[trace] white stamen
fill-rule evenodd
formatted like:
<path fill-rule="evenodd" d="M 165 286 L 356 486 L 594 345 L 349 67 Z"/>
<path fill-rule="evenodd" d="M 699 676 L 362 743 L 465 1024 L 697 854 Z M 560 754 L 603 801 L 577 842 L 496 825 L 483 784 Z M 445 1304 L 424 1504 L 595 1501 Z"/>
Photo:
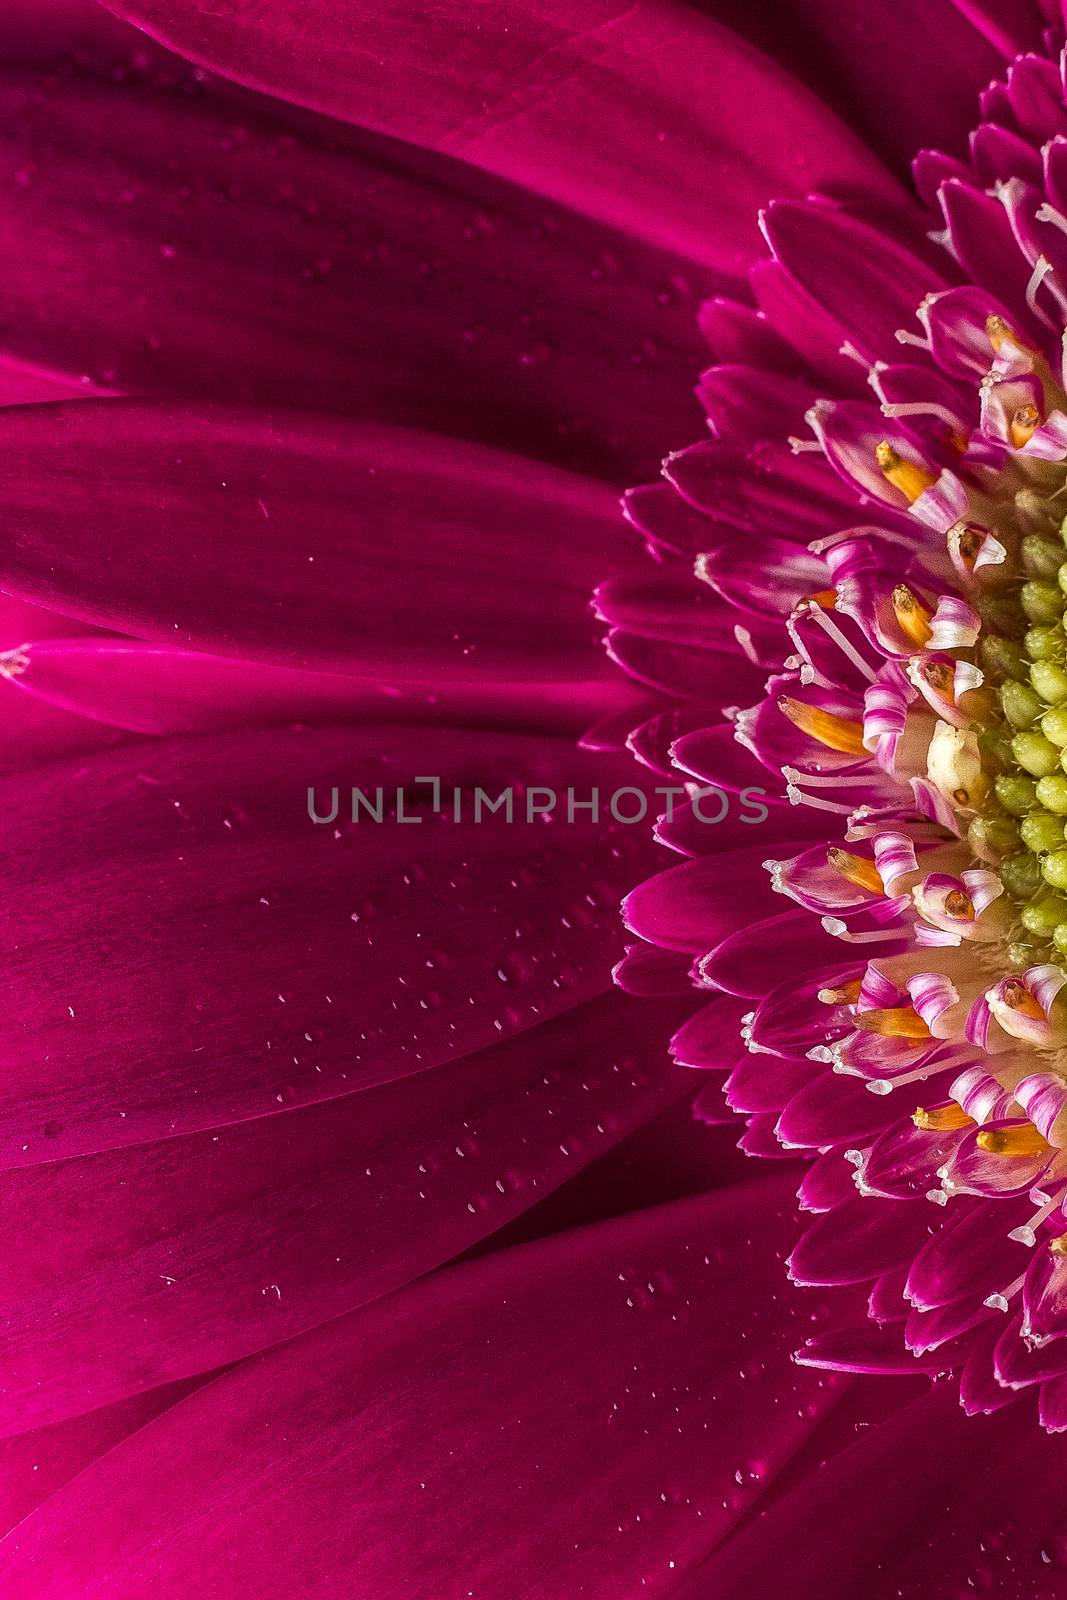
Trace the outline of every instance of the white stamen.
<path fill-rule="evenodd" d="M 797 455 L 803 453 L 822 453 L 824 446 L 817 440 L 810 440 L 790 435 L 787 441 L 793 454 Z"/>
<path fill-rule="evenodd" d="M 839 353 L 846 358 L 852 359 L 867 369 L 869 364 L 859 351 L 851 341 L 845 340 L 839 348 Z"/>
<path fill-rule="evenodd" d="M 1032 313 L 1050 328 L 1056 327 L 1053 321 L 1036 302 L 1037 293 L 1045 279 L 1055 269 L 1045 256 L 1040 254 L 1034 267 L 1025 292 L 1026 301 Z"/>
<path fill-rule="evenodd" d="M 983 1305 L 991 1309 L 1006 1313 L 1009 1308 L 1009 1302 L 1020 1292 L 1025 1280 L 1025 1274 L 1018 1277 L 1013 1283 L 1005 1287 L 1002 1291 L 990 1295 L 983 1300 Z"/>
<path fill-rule="evenodd" d="M 1058 1196 L 1049 1200 L 1024 1224 L 1008 1232 L 1008 1238 L 1032 1249 L 1037 1243 L 1037 1230 L 1043 1223 L 1061 1204 L 1062 1196 Z"/>
<path fill-rule="evenodd" d="M 810 775 L 790 766 L 781 769 L 786 780 L 805 784 L 810 787 L 824 787 L 835 788 L 849 785 L 864 784 L 871 785 L 872 781 L 870 773 L 847 774 L 827 776 Z"/>
<path fill-rule="evenodd" d="M 922 349 L 929 352 L 931 348 L 930 340 L 902 328 L 895 331 L 895 339 L 900 343 Z"/>
<path fill-rule="evenodd" d="M 824 930 L 831 936 L 851 944 L 862 944 L 877 943 L 896 938 L 909 936 L 912 931 L 910 925 L 902 924 L 875 931 L 864 933 L 853 933 L 848 930 L 847 925 L 839 918 L 827 916 L 821 919 Z"/>
<path fill-rule="evenodd" d="M 787 799 L 792 806 L 805 805 L 811 808 L 837 815 L 848 816 L 850 808 L 846 805 L 823 800 L 807 794 L 794 783 L 790 782 L 787 785 Z"/>
<path fill-rule="evenodd" d="M 830 614 L 814 601 L 808 606 L 808 613 L 827 634 L 851 663 L 871 682 L 877 681 L 877 673 L 862 657 L 837 625 Z"/>
<path fill-rule="evenodd" d="M 1056 208 L 1046 202 L 1040 205 L 1035 214 L 1035 220 L 1048 223 L 1067 235 L 1067 218 Z"/>
<path fill-rule="evenodd" d="M 883 402 L 880 408 L 883 414 L 890 418 L 929 415 L 936 417 L 955 429 L 960 426 L 960 419 L 945 406 L 932 402 Z"/>

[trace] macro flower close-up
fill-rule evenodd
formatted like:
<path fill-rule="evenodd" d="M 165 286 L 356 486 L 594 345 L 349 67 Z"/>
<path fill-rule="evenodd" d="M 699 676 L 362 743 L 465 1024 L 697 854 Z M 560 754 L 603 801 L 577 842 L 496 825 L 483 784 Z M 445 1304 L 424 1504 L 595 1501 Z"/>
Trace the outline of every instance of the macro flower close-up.
<path fill-rule="evenodd" d="M 4 1600 L 952 1600 L 1067 1600 L 1067 34 L 1060 0 L 636 0 L 399 0 L 11 0 L 0 17 L 0 827 L 4 887 L 0 1141 L 0 1585 Z"/>

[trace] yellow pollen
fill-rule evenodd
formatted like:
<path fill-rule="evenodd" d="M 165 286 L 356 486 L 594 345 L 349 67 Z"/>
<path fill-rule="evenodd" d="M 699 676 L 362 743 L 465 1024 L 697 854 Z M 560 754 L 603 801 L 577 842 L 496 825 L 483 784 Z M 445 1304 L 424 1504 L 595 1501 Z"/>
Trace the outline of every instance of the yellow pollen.
<path fill-rule="evenodd" d="M 969 791 L 964 787 L 958 787 L 952 791 L 952 797 L 959 806 L 968 806 L 970 803 L 970 798 Z"/>
<path fill-rule="evenodd" d="M 945 897 L 944 907 L 947 914 L 955 918 L 973 919 L 975 915 L 975 909 L 971 899 L 961 890 L 951 890 Z"/>
<path fill-rule="evenodd" d="M 832 610 L 836 608 L 837 598 L 836 589 L 829 588 L 817 592 L 809 596 L 810 600 L 824 610 Z"/>
<path fill-rule="evenodd" d="M 950 534 L 950 543 L 953 535 L 960 560 L 968 572 L 973 569 L 986 537 L 986 530 L 975 524 L 957 524 Z"/>
<path fill-rule="evenodd" d="M 928 1109 L 919 1106 L 913 1114 L 911 1119 L 917 1128 L 930 1131 L 954 1131 L 973 1125 L 973 1120 L 955 1101 L 944 1105 Z"/>
<path fill-rule="evenodd" d="M 925 647 L 932 635 L 930 624 L 931 614 L 908 586 L 901 584 L 895 587 L 892 594 L 892 603 L 897 622 L 910 641 L 921 649 Z"/>
<path fill-rule="evenodd" d="M 1032 404 L 1027 404 L 1016 410 L 1010 424 L 1009 430 L 1012 447 L 1020 450 L 1030 439 L 1041 423 L 1042 419 L 1037 407 Z"/>
<path fill-rule="evenodd" d="M 875 1009 L 859 1012 L 855 1016 L 855 1025 L 863 1031 L 878 1033 L 883 1036 L 922 1039 L 930 1037 L 930 1031 L 927 1025 L 911 1006 L 904 1006 L 881 1010 Z"/>
<path fill-rule="evenodd" d="M 1043 1020 L 1045 1015 L 1040 1005 L 1025 985 L 1016 980 L 1010 980 L 1004 984 L 1002 992 L 1003 1001 L 1009 1008 L 1034 1020 Z"/>
<path fill-rule="evenodd" d="M 979 1148 L 990 1154 L 1000 1156 L 1020 1158 L 1040 1155 L 1051 1148 L 1041 1134 L 1031 1124 L 1027 1123 L 1010 1128 L 996 1129 L 984 1129 L 977 1134 L 976 1142 Z"/>
<path fill-rule="evenodd" d="M 930 659 L 921 663 L 922 676 L 938 696 L 949 704 L 955 704 L 955 670 L 947 662 Z"/>
<path fill-rule="evenodd" d="M 937 481 L 937 474 L 901 456 L 888 442 L 883 440 L 876 446 L 875 455 L 877 465 L 888 482 L 906 496 L 909 502 L 913 502 Z"/>
<path fill-rule="evenodd" d="M 867 754 L 864 746 L 862 725 L 785 695 L 778 702 L 779 709 L 799 729 L 830 749 L 859 757 Z"/>
<path fill-rule="evenodd" d="M 859 998 L 861 990 L 861 979 L 855 979 L 848 983 L 835 988 L 826 988 L 818 991 L 817 998 L 820 1003 L 832 1006 L 836 1006 L 854 1004 Z"/>
<path fill-rule="evenodd" d="M 885 890 L 880 876 L 873 862 L 862 857 L 837 847 L 832 847 L 827 850 L 827 860 L 830 867 L 851 883 L 880 896 L 884 896 Z"/>
<path fill-rule="evenodd" d="M 1032 349 L 1003 318 L 995 314 L 990 314 L 985 320 L 985 332 L 994 353 L 999 353 L 1006 342 L 1011 342 L 1023 350 Z"/>
<path fill-rule="evenodd" d="M 1054 1237 L 1049 1242 L 1049 1249 L 1051 1254 L 1058 1257 L 1067 1256 L 1067 1232 Z"/>

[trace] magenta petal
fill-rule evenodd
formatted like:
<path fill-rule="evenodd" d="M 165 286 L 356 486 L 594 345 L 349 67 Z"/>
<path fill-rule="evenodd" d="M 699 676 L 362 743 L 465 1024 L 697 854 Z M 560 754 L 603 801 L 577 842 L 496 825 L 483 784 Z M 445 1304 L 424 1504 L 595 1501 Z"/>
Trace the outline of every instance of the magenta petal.
<path fill-rule="evenodd" d="M 674 866 L 639 885 L 627 897 L 623 909 L 627 925 L 641 937 L 673 949 L 698 953 L 709 950 L 735 929 L 740 920 L 775 914 L 781 904 L 762 865 L 766 848 L 759 844 Z"/>
<path fill-rule="evenodd" d="M 707 516 L 694 508 L 667 482 L 657 482 L 636 487 L 627 491 L 623 498 L 623 512 L 627 519 L 646 539 L 654 554 L 694 555 L 706 548 L 714 530 Z"/>
<path fill-rule="evenodd" d="M 1060 1600 L 1064 1592 L 1063 1443 L 1037 1427 L 1032 1412 L 1014 1406 L 988 1417 L 965 1417 L 951 1385 L 944 1385 L 863 1435 L 847 1450 L 814 1472 L 675 1591 L 679 1600 L 747 1600 L 769 1594 L 780 1600 L 808 1600 L 815 1594 L 835 1600 L 898 1600 L 901 1595 L 931 1600 L 954 1592 L 990 1592 L 1009 1600 Z"/>
<path fill-rule="evenodd" d="M 748 607 L 762 618 L 785 618 L 800 600 L 827 587 L 830 576 L 825 562 L 785 540 L 765 536 L 758 541 L 747 544 L 740 540 L 725 542 L 699 558 L 697 570 L 701 578 L 731 605 Z"/>
<path fill-rule="evenodd" d="M 1034 1208 L 1030 1202 L 1000 1200 L 989 1203 L 953 1200 L 945 1227 L 917 1256 L 909 1273 L 908 1293 L 913 1303 L 922 1308 L 937 1307 L 968 1296 L 996 1292 L 1008 1285 L 1026 1268 L 1032 1256 L 1025 1246 L 1007 1237 L 1011 1230 L 1025 1221 Z"/>
<path fill-rule="evenodd" d="M 834 0 L 767 0 L 755 7 L 744 0 L 717 0 L 716 14 L 804 79 L 887 159 L 902 169 L 923 140 L 934 139 L 954 148 L 973 113 L 974 92 L 1002 67 L 998 54 L 1011 58 L 1021 49 L 1041 47 L 1041 19 L 1033 0 L 951 0 L 931 11 L 929 0 L 897 0 L 889 7 L 881 0 L 852 0 L 846 8 Z"/>
<path fill-rule="evenodd" d="M 840 1389 L 791 1366 L 787 1353 L 805 1329 L 804 1302 L 781 1294 L 775 1243 L 789 1228 L 789 1183 L 764 1180 L 506 1251 L 426 1281 L 366 1312 L 339 1319 L 224 1376 L 92 1467 L 21 1526 L 0 1557 L 4 1600 L 67 1600 L 96 1590 L 101 1596 L 281 1600 L 373 1595 L 378 1600 L 512 1593 L 518 1572 L 535 1594 L 617 1600 L 646 1572 L 659 1589 L 710 1551 L 809 1434 Z M 731 1241 L 721 1258 L 707 1248 L 716 1237 Z"/>
<path fill-rule="evenodd" d="M 465 1250 L 521 1213 L 685 1092 L 687 1075 L 671 1069 L 656 1047 L 684 1010 L 676 1002 L 641 1005 L 613 993 L 505 1043 L 426 1075 L 279 1117 L 8 1174 L 0 1178 L 0 1202 L 11 1222 L 0 1275 L 5 1365 L 0 1431 L 24 1430 L 106 1404 L 140 1388 L 221 1366 L 377 1298 Z"/>
<path fill-rule="evenodd" d="M 610 658 L 639 684 L 672 696 L 706 703 L 709 715 L 721 715 L 724 709 L 759 693 L 766 676 L 765 672 L 745 660 L 736 646 L 731 650 L 700 649 L 689 645 L 679 645 L 622 629 L 614 629 L 605 640 Z"/>
<path fill-rule="evenodd" d="M 731 934 L 703 959 L 701 966 L 703 978 L 731 993 L 758 999 L 767 992 L 768 975 L 786 970 L 800 973 L 824 966 L 839 966 L 842 959 L 842 942 L 826 933 L 808 911 L 800 910 L 753 922 Z M 801 817 L 807 808 L 798 808 Z"/>
<path fill-rule="evenodd" d="M 954 6 L 1009 61 L 1022 52 L 1041 44 L 1042 7 L 1029 0 L 951 0 Z"/>
<path fill-rule="evenodd" d="M 798 357 L 792 345 L 775 330 L 761 313 L 740 302 L 719 296 L 704 302 L 699 311 L 699 326 L 718 363 L 746 363 L 767 370 L 795 376 L 798 369 Z"/>
<path fill-rule="evenodd" d="M 735 612 L 700 584 L 689 571 L 673 566 L 665 571 L 641 573 L 632 577 L 611 579 L 599 586 L 593 599 L 598 617 L 611 625 L 655 639 L 732 653 L 737 651 Z"/>
<path fill-rule="evenodd" d="M 110 391 L 304 406 L 447 431 L 620 475 L 652 471 L 664 449 L 698 425 L 700 412 L 677 373 L 696 371 L 704 348 L 693 325 L 702 282 L 688 282 L 679 262 L 467 167 L 308 118 L 192 76 L 173 60 L 149 70 L 144 38 L 130 31 L 122 56 L 112 46 L 73 67 L 69 43 L 29 66 L 15 67 L 6 48 L 0 68 L 0 230 L 4 308 L 0 347 L 27 362 L 73 375 L 79 394 L 97 393 L 85 374 Z M 58 399 L 38 382 L 37 393 L 12 391 L 12 399 Z"/>
<path fill-rule="evenodd" d="M 996 183 L 1018 177 L 1035 186 L 1042 183 L 1042 164 L 1040 156 L 1031 144 L 1014 132 L 991 123 L 982 123 L 972 132 L 970 140 L 972 158 L 977 175 L 983 187 L 989 188 Z M 942 177 L 963 175 L 945 172 Z"/>
<path fill-rule="evenodd" d="M 502 678 L 517 681 L 591 679 L 604 659 L 592 640 L 587 597 L 598 579 L 619 562 L 618 520 L 612 493 L 594 482 L 478 447 L 420 434 L 299 414 L 133 401 L 91 401 L 78 404 L 17 408 L 0 414 L 0 578 L 13 592 L 88 620 L 169 644 L 298 666 L 418 682 Z"/>
<path fill-rule="evenodd" d="M 1003 299 L 1028 330 L 1041 331 L 1042 324 L 1035 320 L 1027 305 L 1026 292 L 1032 268 L 1017 244 L 1006 210 L 999 200 L 962 184 L 949 180 L 941 190 L 941 203 L 954 250 L 966 271 L 976 284 Z"/>
<path fill-rule="evenodd" d="M 907 1264 L 940 1221 L 935 1208 L 926 1200 L 886 1200 L 865 1196 L 847 1201 L 816 1219 L 801 1237 L 789 1260 L 790 1275 L 798 1284 L 833 1285 L 867 1281 Z"/>
<path fill-rule="evenodd" d="M 675 1033 L 670 1042 L 671 1056 L 678 1064 L 692 1069 L 713 1070 L 729 1068 L 743 1051 L 740 1028 L 743 1008 L 731 997 L 717 996 L 698 1009 Z"/>
<path fill-rule="evenodd" d="M 0 1051 L 0 1162 L 19 1165 L 267 1115 L 428 1069 L 534 1025 L 606 989 L 618 947 L 618 900 L 656 859 L 642 829 L 567 811 L 566 789 L 580 802 L 597 783 L 607 795 L 636 778 L 632 761 L 577 754 L 566 741 L 437 729 L 291 730 L 162 742 L 52 770 L 46 786 L 32 774 L 3 781 L 2 875 L 19 913 L 8 920 L 0 981 L 8 1024 Z M 511 784 L 543 806 L 554 789 L 562 807 L 552 826 L 527 821 L 523 800 L 472 822 L 476 785 L 492 800 Z M 373 807 L 381 784 L 381 824 L 361 804 L 351 822 L 350 788 L 355 783 Z M 335 785 L 339 810 L 334 823 L 310 821 L 308 787 L 317 817 L 328 818 Z M 434 808 L 429 775 L 441 777 L 441 812 Z M 402 785 L 404 824 L 396 812 L 396 785 Z M 453 821 L 458 786 L 462 821 Z"/>
<path fill-rule="evenodd" d="M 798 1191 L 798 1199 L 803 1210 L 819 1213 L 828 1211 L 842 1202 L 855 1197 L 854 1166 L 846 1160 L 841 1146 L 835 1146 L 818 1155 L 807 1168 Z"/>
<path fill-rule="evenodd" d="M 831 1143 L 859 1144 L 869 1142 L 913 1108 L 914 1101 L 906 1102 L 903 1089 L 884 1096 L 872 1095 L 860 1080 L 824 1071 L 789 1101 L 779 1118 L 779 1132 L 785 1142 L 798 1148 L 819 1149 Z"/>
<path fill-rule="evenodd" d="M 696 390 L 697 397 L 704 409 L 714 435 L 719 438 L 748 440 L 754 437 L 784 438 L 802 431 L 804 414 L 811 401 L 810 383 L 751 366 L 732 364 L 712 366 L 703 372 Z"/>
<path fill-rule="evenodd" d="M 795 1356 L 800 1365 L 828 1370 L 869 1374 L 888 1373 L 899 1375 L 926 1372 L 942 1372 L 951 1368 L 951 1354 L 938 1350 L 918 1355 L 913 1353 L 903 1344 L 898 1326 L 884 1326 L 868 1321 L 857 1325 L 817 1335 L 805 1341 Z"/>
<path fill-rule="evenodd" d="M 820 455 L 810 452 L 794 454 L 786 442 L 757 439 L 744 446 L 725 440 L 702 442 L 669 455 L 664 465 L 665 475 L 691 505 L 724 524 L 746 530 L 754 529 L 803 545 L 856 521 L 856 501 Z M 699 549 L 709 549 L 725 541 L 712 525 Z"/>
<path fill-rule="evenodd" d="M 780 201 L 767 209 L 764 226 L 773 253 L 796 281 L 838 324 L 842 333 L 867 360 L 882 359 L 896 348 L 895 330 L 912 327 L 917 307 L 927 294 L 949 286 L 939 272 L 879 230 L 853 216 L 823 205 Z"/>
<path fill-rule="evenodd" d="M 690 961 L 688 955 L 643 942 L 627 946 L 625 954 L 612 971 L 614 982 L 627 993 L 644 998 L 687 994 L 692 992 L 692 982 L 690 976 Z"/>
<path fill-rule="evenodd" d="M 745 1054 L 731 1072 L 725 1083 L 726 1098 L 731 1108 L 749 1115 L 774 1113 L 774 1123 L 782 1108 L 806 1082 L 824 1069 L 816 1063 L 801 1059 L 788 1059 L 759 1052 Z M 779 1144 L 777 1154 L 783 1153 Z"/>
<path fill-rule="evenodd" d="M 1036 143 L 1045 143 L 1051 135 L 1067 134 L 1067 111 L 1064 104 L 1064 91 L 1061 73 L 1056 63 L 1043 55 L 1024 53 L 1010 65 L 1007 76 L 1008 93 L 1021 132 Z"/>
<path fill-rule="evenodd" d="M 739 793 L 749 786 L 768 786 L 767 770 L 737 738 L 733 723 L 723 723 L 680 735 L 675 746 L 675 753 L 680 770 L 704 781 L 718 786 L 731 793 Z M 784 795 L 776 793 L 772 782 L 770 803 L 787 810 L 787 815 L 795 814 L 796 808 L 789 806 Z"/>
<path fill-rule="evenodd" d="M 86 1467 L 185 1396 L 206 1379 L 200 1377 L 142 1392 L 99 1410 L 12 1437 L 0 1439 L 0 1537 Z"/>
<path fill-rule="evenodd" d="M 1062 1376 L 1042 1383 L 1039 1400 L 1039 1416 L 1042 1426 L 1050 1432 L 1059 1433 L 1067 1431 L 1067 1376 Z"/>
<path fill-rule="evenodd" d="M 426 685 L 380 683 L 365 679 L 233 659 L 124 639 L 75 638 L 35 640 L 8 662 L 10 688 L 29 697 L 28 714 L 46 706 L 94 720 L 81 726 L 97 732 L 85 736 L 86 749 L 106 738 L 99 724 L 149 735 L 210 732 L 227 728 L 338 721 L 406 723 L 447 722 L 515 730 L 576 731 L 587 727 L 590 719 L 620 714 L 614 707 L 628 707 L 625 721 L 632 722 L 640 699 L 620 681 L 513 684 L 492 682 Z M 6 684 L 0 686 L 0 704 L 5 706 L 12 696 Z"/>
<path fill-rule="evenodd" d="M 655 7 L 627 7 L 614 0 L 576 0 L 564 11 L 521 0 L 490 16 L 475 15 L 457 0 L 417 14 L 402 8 L 370 16 L 344 0 L 281 0 L 209 10 L 194 0 L 109 0 L 110 8 L 200 64 L 252 87 L 392 136 L 454 155 L 621 228 L 737 276 L 756 249 L 755 212 L 768 194 L 842 189 L 896 202 L 897 187 L 860 142 L 798 82 L 714 21 L 670 0 Z"/>
<path fill-rule="evenodd" d="M 22 694 L 11 679 L 0 674 L 0 776 L 47 763 L 110 749 L 129 742 L 129 736 L 118 729 Z"/>

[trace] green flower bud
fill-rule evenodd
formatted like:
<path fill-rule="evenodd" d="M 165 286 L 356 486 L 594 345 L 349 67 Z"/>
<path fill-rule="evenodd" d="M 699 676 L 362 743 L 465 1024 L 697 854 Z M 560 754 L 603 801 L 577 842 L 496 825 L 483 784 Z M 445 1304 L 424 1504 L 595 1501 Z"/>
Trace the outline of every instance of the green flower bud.
<path fill-rule="evenodd" d="M 1001 865 L 999 872 L 1001 880 L 1009 894 L 1018 899 L 1027 899 L 1038 891 L 1042 886 L 1042 879 L 1038 862 L 1032 854 L 1026 853 L 1007 858 Z"/>
<path fill-rule="evenodd" d="M 1025 930 L 1038 938 L 1051 938 L 1057 925 L 1062 921 L 1067 920 L 1067 898 L 1059 894 L 1041 894 L 1020 909 L 1020 920 Z"/>
<path fill-rule="evenodd" d="M 1027 848 L 1040 854 L 1061 850 L 1065 843 L 1064 832 L 1064 819 L 1050 812 L 1042 810 L 1033 812 L 1023 818 L 1019 828 L 1020 837 Z"/>
<path fill-rule="evenodd" d="M 1006 811 L 1015 816 L 1022 816 L 1033 807 L 1039 798 L 1038 787 L 1032 780 L 1020 775 L 1010 774 L 998 777 L 995 781 L 995 791 L 997 798 Z M 1064 810 L 1067 814 L 1067 779 L 1063 779 L 1065 799 Z M 1057 807 L 1048 806 L 1051 811 Z M 1042 799 L 1041 804 L 1048 805 Z"/>
<path fill-rule="evenodd" d="M 1029 534 L 1023 539 L 1020 549 L 1020 555 L 1023 568 L 1029 577 L 1050 581 L 1058 579 L 1063 557 L 1062 546 L 1038 534 Z"/>
<path fill-rule="evenodd" d="M 1012 741 L 1012 748 L 1015 758 L 1022 767 L 1036 778 L 1047 777 L 1059 769 L 1059 749 L 1041 733 L 1034 731 L 1025 731 L 1017 734 Z"/>
<path fill-rule="evenodd" d="M 1056 889 L 1061 890 L 1067 889 L 1067 848 L 1062 848 L 1053 851 L 1044 858 L 1041 869 L 1046 882 Z"/>
<path fill-rule="evenodd" d="M 1024 684 L 1011 679 L 1002 684 L 1000 690 L 1000 700 L 1005 715 L 1012 726 L 1019 729 L 1029 728 L 1042 713 L 1043 705 L 1039 695 L 1031 688 Z"/>
<path fill-rule="evenodd" d="M 1062 631 L 1056 627 L 1042 626 L 1035 626 L 1027 629 L 1023 641 L 1026 652 L 1032 660 L 1052 661 L 1063 657 L 1063 638 Z"/>
<path fill-rule="evenodd" d="M 1041 625 L 1055 624 L 1059 621 L 1063 610 L 1063 596 L 1059 585 L 1039 580 L 1029 580 L 1023 586 L 1020 592 L 1020 601 L 1025 615 L 1031 623 Z"/>
<path fill-rule="evenodd" d="M 1067 816 L 1067 776 L 1056 774 L 1042 779 L 1035 785 L 1035 797 L 1038 803 L 1047 810 L 1059 815 Z"/>
<path fill-rule="evenodd" d="M 1053 663 L 1038 661 L 1030 667 L 1030 680 L 1034 689 L 1045 702 L 1054 703 L 1067 699 L 1067 671 Z"/>

